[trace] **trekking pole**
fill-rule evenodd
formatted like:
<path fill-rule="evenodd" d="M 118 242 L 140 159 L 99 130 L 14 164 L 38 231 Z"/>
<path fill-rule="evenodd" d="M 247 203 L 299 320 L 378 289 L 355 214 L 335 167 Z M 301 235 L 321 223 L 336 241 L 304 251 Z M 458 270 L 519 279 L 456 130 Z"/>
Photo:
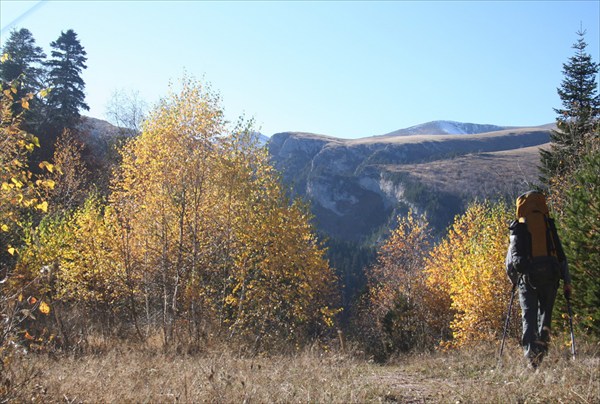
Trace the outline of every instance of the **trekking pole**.
<path fill-rule="evenodd" d="M 571 347 L 572 359 L 575 360 L 576 353 L 575 346 L 574 332 L 573 325 L 572 317 L 573 317 L 570 301 L 570 297 L 565 296 L 569 318 L 570 331 L 571 343 Z"/>
<path fill-rule="evenodd" d="M 507 314 L 503 332 L 503 335 L 500 350 L 500 356 L 501 358 L 503 352 L 505 340 L 509 324 L 510 317 L 515 294 L 516 287 L 518 282 L 514 284 L 513 285 L 511 292 L 511 296 Z"/>

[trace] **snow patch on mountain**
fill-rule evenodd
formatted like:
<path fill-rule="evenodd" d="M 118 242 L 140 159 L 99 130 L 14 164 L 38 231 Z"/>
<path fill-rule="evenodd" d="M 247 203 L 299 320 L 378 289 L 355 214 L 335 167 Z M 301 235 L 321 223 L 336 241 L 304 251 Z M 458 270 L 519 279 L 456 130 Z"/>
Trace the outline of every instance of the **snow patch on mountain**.
<path fill-rule="evenodd" d="M 425 123 L 398 130 L 387 134 L 383 136 L 400 136 L 423 135 L 443 135 L 476 134 L 509 129 L 510 127 L 487 124 L 466 123 L 447 120 L 439 120 Z"/>

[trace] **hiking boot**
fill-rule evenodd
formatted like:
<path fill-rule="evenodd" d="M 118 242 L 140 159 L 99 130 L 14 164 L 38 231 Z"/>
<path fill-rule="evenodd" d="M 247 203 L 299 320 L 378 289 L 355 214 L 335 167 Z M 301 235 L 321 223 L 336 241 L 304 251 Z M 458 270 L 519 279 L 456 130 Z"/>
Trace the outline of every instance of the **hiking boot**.
<path fill-rule="evenodd" d="M 543 359 L 543 353 L 540 353 L 529 358 L 529 364 L 533 370 L 536 370 L 540 365 Z"/>

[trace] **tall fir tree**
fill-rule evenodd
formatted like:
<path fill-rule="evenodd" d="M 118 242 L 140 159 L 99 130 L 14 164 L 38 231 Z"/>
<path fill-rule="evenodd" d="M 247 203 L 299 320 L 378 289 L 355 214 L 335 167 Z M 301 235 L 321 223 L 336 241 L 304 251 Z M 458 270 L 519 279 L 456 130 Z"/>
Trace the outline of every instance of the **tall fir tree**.
<path fill-rule="evenodd" d="M 51 89 L 48 99 L 48 109 L 50 124 L 61 133 L 63 128 L 71 128 L 79 121 L 81 109 L 90 110 L 85 101 L 85 83 L 81 77 L 81 73 L 86 68 L 87 54 L 73 30 L 69 29 L 68 31 L 62 32 L 59 38 L 50 44 L 52 48 L 51 59 L 46 62 L 48 69 L 48 78 Z"/>
<path fill-rule="evenodd" d="M 585 331 L 600 338 L 600 272 L 600 143 L 596 140 L 590 153 L 581 159 L 581 164 L 573 175 L 572 183 L 565 191 L 566 200 L 563 218 L 563 238 L 570 265 L 575 290 L 574 301 L 575 310 Z M 597 131 L 596 136 L 600 135 Z"/>
<path fill-rule="evenodd" d="M 586 51 L 585 31 L 580 30 L 576 33 L 579 37 L 573 48 L 576 52 L 563 66 L 564 77 L 560 86 L 557 90 L 562 102 L 562 108 L 555 109 L 557 128 L 551 135 L 551 148 L 541 152 L 541 168 L 543 182 L 548 186 L 552 207 L 560 223 L 559 229 L 568 259 L 574 285 L 573 306 L 579 318 L 577 323 L 586 331 L 598 337 L 600 333 L 600 311 L 598 307 L 600 300 L 600 290 L 598 282 L 600 257 L 598 233 L 600 229 L 599 213 L 600 209 L 600 101 L 597 78 L 600 67 Z M 565 309 L 565 302 L 560 296 L 556 305 Z"/>
<path fill-rule="evenodd" d="M 573 171 L 578 165 L 580 160 L 589 147 L 590 139 L 597 135 L 594 129 L 600 122 L 600 97 L 596 78 L 600 65 L 592 60 L 591 55 L 586 52 L 587 44 L 584 39 L 585 30 L 579 30 L 576 34 L 580 37 L 572 47 L 576 52 L 563 66 L 563 81 L 557 91 L 561 99 L 563 108 L 555 108 L 557 129 L 552 132 L 550 149 L 541 151 L 541 169 L 543 183 L 548 184 L 553 177 L 563 176 Z"/>
<path fill-rule="evenodd" d="M 16 98 L 21 99 L 28 93 L 35 94 L 40 91 L 42 87 L 44 71 L 42 63 L 46 56 L 41 47 L 37 46 L 34 38 L 31 32 L 25 28 L 18 30 L 13 30 L 2 48 L 2 55 L 4 55 L 0 64 L 0 79 L 4 84 L 18 82 Z M 24 117 L 26 123 L 36 109 L 37 99 L 33 99 L 32 103 L 35 105 L 29 105 L 29 110 L 24 110 L 20 103 L 13 104 L 13 113 L 17 115 L 25 111 L 26 113 Z"/>

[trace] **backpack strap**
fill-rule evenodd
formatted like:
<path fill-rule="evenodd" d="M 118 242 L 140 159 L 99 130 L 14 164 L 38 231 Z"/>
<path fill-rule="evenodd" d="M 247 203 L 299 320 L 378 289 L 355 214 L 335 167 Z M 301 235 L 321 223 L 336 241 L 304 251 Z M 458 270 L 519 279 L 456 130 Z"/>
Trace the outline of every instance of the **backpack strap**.
<path fill-rule="evenodd" d="M 548 256 L 557 256 L 557 251 L 555 243 L 554 236 L 552 233 L 549 222 L 550 218 L 545 215 L 544 214 L 544 218 L 546 229 L 546 240 Z"/>
<path fill-rule="evenodd" d="M 559 262 L 566 262 L 566 256 L 563 249 L 562 244 L 558 235 L 554 219 L 549 217 L 546 219 L 549 235 L 548 240 L 551 241 L 554 249 L 555 255 L 558 259 Z"/>

